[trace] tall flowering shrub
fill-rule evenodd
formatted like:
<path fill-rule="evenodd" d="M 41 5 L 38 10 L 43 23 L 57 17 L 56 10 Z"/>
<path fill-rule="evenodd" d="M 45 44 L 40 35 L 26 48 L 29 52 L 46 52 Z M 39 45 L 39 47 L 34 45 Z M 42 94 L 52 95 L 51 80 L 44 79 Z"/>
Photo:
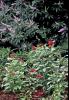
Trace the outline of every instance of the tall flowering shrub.
<path fill-rule="evenodd" d="M 0 17 L 0 23 L 1 21 L 0 26 L 1 26 L 0 29 L 0 35 L 1 33 L 0 39 L 1 37 L 0 41 L 3 42 L 0 44 L 3 44 L 7 42 L 8 44 L 8 42 L 16 47 L 20 48 L 21 49 L 26 50 L 27 47 L 29 47 L 30 42 L 31 44 L 37 39 L 37 42 L 33 44 L 37 44 L 41 42 L 46 43 L 48 39 L 55 39 L 56 43 L 54 44 L 57 45 L 60 43 L 64 43 L 62 42 L 67 38 L 68 28 L 68 13 L 66 9 L 64 7 L 64 2 L 62 2 L 59 0 L 56 1 L 52 0 L 31 0 L 33 1 L 27 0 L 12 0 L 14 1 L 9 0 L 5 0 L 5 3 L 2 8 L 0 14 L 1 12 Z M 10 6 L 6 3 L 6 2 L 10 2 Z M 15 2 L 15 3 L 12 2 L 16 1 Z M 37 38 L 36 37 L 37 35 Z"/>

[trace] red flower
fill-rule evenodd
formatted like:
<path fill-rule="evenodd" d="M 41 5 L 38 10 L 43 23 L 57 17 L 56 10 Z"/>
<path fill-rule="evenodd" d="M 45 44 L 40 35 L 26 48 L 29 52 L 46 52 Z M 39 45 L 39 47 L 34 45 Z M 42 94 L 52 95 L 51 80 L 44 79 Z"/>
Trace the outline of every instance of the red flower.
<path fill-rule="evenodd" d="M 29 71 L 33 73 L 37 71 L 37 70 L 33 68 Z"/>
<path fill-rule="evenodd" d="M 32 50 L 36 50 L 36 48 L 33 44 L 32 46 Z"/>
<path fill-rule="evenodd" d="M 32 95 L 33 98 L 38 98 L 44 96 L 44 93 L 43 89 L 39 89 L 39 90 L 34 91 Z"/>
<path fill-rule="evenodd" d="M 48 46 L 49 48 L 53 46 L 54 46 L 55 42 L 54 40 L 49 39 L 48 42 Z"/>
<path fill-rule="evenodd" d="M 43 78 L 43 75 L 39 74 L 38 75 L 37 73 L 36 78 Z"/>

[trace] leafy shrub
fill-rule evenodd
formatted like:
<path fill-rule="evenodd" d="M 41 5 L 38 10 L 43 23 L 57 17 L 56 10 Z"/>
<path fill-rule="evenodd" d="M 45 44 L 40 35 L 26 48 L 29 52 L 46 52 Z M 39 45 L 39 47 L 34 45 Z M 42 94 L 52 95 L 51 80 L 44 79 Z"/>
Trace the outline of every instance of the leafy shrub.
<path fill-rule="evenodd" d="M 63 37 L 66 37 L 67 29 L 68 26 L 66 25 L 68 25 L 67 20 L 68 20 L 67 13 L 66 9 L 64 7 L 64 3 L 59 0 L 56 1 L 52 0 L 47 1 L 45 0 L 36 0 L 38 1 L 33 0 L 32 3 L 32 5 L 36 7 L 37 10 L 35 16 L 34 15 L 34 20 L 39 26 L 39 28 L 44 30 L 45 27 L 45 31 L 46 37 L 43 37 L 47 39 L 48 38 L 54 38 L 56 40 L 57 44 L 61 42 L 63 42 L 61 41 L 65 38 Z M 64 29 L 64 31 L 60 32 L 58 31 L 61 29 L 63 28 L 64 28 Z M 63 27 L 65 27 L 67 28 L 65 28 Z M 39 33 L 40 35 L 40 32 Z"/>
<path fill-rule="evenodd" d="M 8 4 L 9 5 L 10 5 L 16 1 L 14 0 L 4 0 L 4 3 Z"/>
<path fill-rule="evenodd" d="M 62 3 L 60 0 L 56 1 L 52 0 L 47 1 L 41 0 L 33 0 L 30 2 L 28 1 L 16 0 L 16 2 L 9 7 L 8 5 L 5 5 L 3 10 L 0 12 L 1 14 L 0 13 L 0 18 L 1 24 L 0 22 L 1 29 L 0 31 L 1 35 L 1 39 L 0 39 L 2 42 L 6 42 L 7 41 L 14 45 L 15 46 L 24 50 L 24 48 L 28 47 L 29 45 L 29 39 L 32 44 L 33 36 L 35 41 L 36 37 L 37 35 L 37 41 L 45 42 L 50 38 L 51 38 L 56 40 L 56 45 L 58 45 L 58 44 L 63 42 L 67 35 L 65 34 L 67 34 L 68 26 L 67 27 L 68 22 L 68 18 L 67 11 L 64 7 L 63 1 Z M 36 34 L 37 33 L 39 34 Z"/>
<path fill-rule="evenodd" d="M 0 48 L 0 89 L 1 87 L 2 78 L 4 77 L 5 72 L 4 67 L 5 69 L 5 64 L 8 62 L 7 58 L 9 54 L 10 49 L 6 48 L 7 49 L 3 48 Z"/>
<path fill-rule="evenodd" d="M 33 92 L 36 97 L 37 93 L 35 93 L 35 89 L 36 91 L 39 87 L 43 89 L 44 93 L 44 95 L 42 94 L 43 97 L 46 93 L 46 95 L 52 94 L 55 89 L 56 89 L 57 85 L 60 85 L 61 83 L 61 86 L 64 90 L 65 85 L 63 84 L 67 84 L 64 81 L 64 74 L 67 69 L 67 62 L 68 64 L 67 58 L 61 57 L 61 55 L 59 49 L 57 48 L 51 47 L 53 48 L 49 48 L 46 46 L 42 46 L 44 47 L 37 47 L 37 49 L 29 52 L 27 56 L 27 61 L 23 63 L 21 63 L 17 60 L 15 59 L 11 61 L 6 65 L 5 69 L 6 71 L 5 70 L 5 75 L 3 79 L 2 85 L 5 89 L 5 91 L 21 92 L 24 94 L 22 95 L 26 97 L 26 100 L 28 97 L 28 99 L 32 97 L 32 94 Z M 41 96 L 40 94 L 39 97 Z"/>
<path fill-rule="evenodd" d="M 9 55 L 10 49 L 6 48 L 8 49 L 2 48 L 0 48 L 0 67 L 3 67 L 7 62 L 7 58 Z"/>
<path fill-rule="evenodd" d="M 33 9 L 32 11 L 29 5 L 22 4 L 20 1 L 18 2 L 15 4 L 15 9 L 13 5 L 11 7 L 5 6 L 5 9 L 1 11 L 0 19 L 1 21 L 1 29 L 2 27 L 1 34 L 1 41 L 3 42 L 7 42 L 7 41 L 15 46 L 19 48 L 22 48 L 23 49 L 25 45 L 25 48 L 28 43 L 27 38 L 28 40 L 28 36 L 34 37 L 33 36 L 35 33 L 37 29 L 38 31 L 38 26 L 33 22 L 32 17 Z"/>

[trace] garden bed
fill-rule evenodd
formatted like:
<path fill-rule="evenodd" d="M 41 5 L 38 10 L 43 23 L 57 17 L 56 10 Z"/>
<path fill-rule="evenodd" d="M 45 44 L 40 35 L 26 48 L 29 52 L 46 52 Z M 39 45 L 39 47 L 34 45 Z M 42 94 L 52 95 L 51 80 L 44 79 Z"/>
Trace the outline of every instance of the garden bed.
<path fill-rule="evenodd" d="M 0 0 L 0 6 L 1 4 L 0 11 L 0 100 L 68 100 L 68 50 L 68 12 L 64 5 L 64 2 L 60 0 L 55 1 L 53 0 L 26 0 Z"/>
<path fill-rule="evenodd" d="M 61 51 L 62 50 L 57 47 L 56 48 L 52 47 L 47 47 L 46 45 L 39 47 L 37 47 L 29 52 L 24 52 L 20 51 L 15 53 L 16 52 L 12 52 L 11 54 L 9 48 L 5 49 L 6 48 L 0 48 L 0 57 L 1 61 L 0 70 L 1 71 L 0 74 L 1 82 L 0 80 L 1 88 L 3 88 L 3 91 L 0 91 L 0 100 L 33 100 L 43 100 L 42 98 L 44 98 L 44 100 L 68 100 L 67 98 L 68 94 L 67 81 L 68 83 L 68 73 L 67 62 L 67 58 L 61 56 Z M 59 50 L 60 50 L 60 52 L 58 52 Z M 9 54 L 10 53 L 10 56 Z M 38 88 L 39 87 L 41 88 Z M 10 92 L 11 91 L 13 92 Z"/>

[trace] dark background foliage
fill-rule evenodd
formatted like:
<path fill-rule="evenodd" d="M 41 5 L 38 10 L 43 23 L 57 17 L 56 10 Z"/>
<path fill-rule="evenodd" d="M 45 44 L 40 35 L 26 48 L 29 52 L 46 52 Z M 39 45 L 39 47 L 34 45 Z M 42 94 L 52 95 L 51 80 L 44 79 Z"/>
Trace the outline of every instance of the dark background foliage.
<path fill-rule="evenodd" d="M 19 0 L 21 1 L 15 0 L 3 0 L 5 5 L 6 4 L 9 5 L 9 9 L 11 9 L 3 16 L 2 17 L 2 21 L 7 24 L 10 24 L 11 26 L 11 22 L 15 24 L 13 24 L 14 26 L 12 27 L 17 26 L 16 30 L 17 31 L 15 32 L 20 34 L 16 34 L 16 36 L 12 39 L 11 35 L 10 36 L 7 34 L 8 32 L 4 34 L 2 34 L 2 38 L 10 37 L 9 38 L 9 40 L 4 42 L 0 39 L 0 41 L 3 43 L 0 43 L 0 45 L 5 43 L 6 46 L 6 44 L 10 45 L 10 44 L 14 47 L 22 48 L 23 44 L 26 43 L 24 44 L 28 44 L 30 43 L 35 45 L 36 47 L 38 43 L 47 43 L 48 39 L 54 39 L 56 42 L 55 46 L 56 46 L 63 43 L 67 38 L 68 37 L 67 33 L 68 35 L 68 10 L 67 5 L 65 0 Z M 32 20 L 33 20 L 36 25 L 32 25 L 32 27 L 28 28 L 25 29 L 25 27 L 23 23 L 24 23 L 24 22 L 25 21 L 29 20 L 27 21 Z M 17 24 L 21 24 L 20 26 L 18 25 L 18 26 L 11 20 L 15 18 L 13 17 L 16 16 L 18 18 L 22 19 L 23 21 L 22 23 L 22 21 L 19 23 Z M 15 3 L 16 1 L 16 7 L 13 8 L 13 10 L 10 8 L 12 3 Z M 21 11 L 19 15 L 16 15 L 16 13 L 20 8 L 21 10 Z M 63 28 L 64 28 L 66 29 L 62 32 L 58 32 L 58 31 Z M 36 27 L 36 28 L 33 27 L 37 26 Z M 6 21 L 5 19 L 6 16 Z M 31 6 L 31 10 L 30 8 Z M 11 34 L 13 33 L 9 33 Z M 9 19 L 10 18 L 12 19 Z"/>

